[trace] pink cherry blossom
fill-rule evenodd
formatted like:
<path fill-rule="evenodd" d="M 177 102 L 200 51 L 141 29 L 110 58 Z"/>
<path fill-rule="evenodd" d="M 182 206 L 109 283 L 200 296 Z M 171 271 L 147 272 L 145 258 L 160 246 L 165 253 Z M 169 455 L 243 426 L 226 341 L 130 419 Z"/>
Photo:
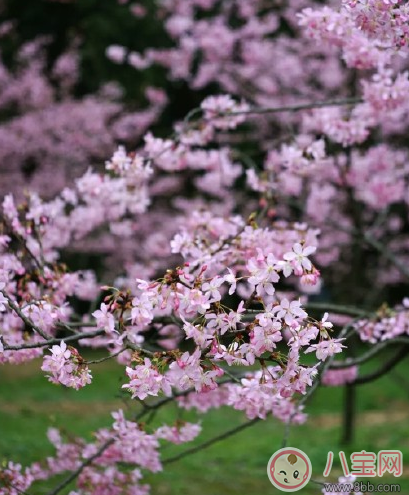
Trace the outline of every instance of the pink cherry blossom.
<path fill-rule="evenodd" d="M 272 311 L 276 316 L 276 318 L 283 320 L 285 324 L 291 327 L 298 326 L 300 320 L 306 318 L 307 314 L 301 307 L 300 301 L 290 301 L 285 298 L 281 300 L 279 305 L 273 307 Z"/>
<path fill-rule="evenodd" d="M 87 366 L 83 362 L 77 351 L 73 348 L 69 349 L 63 340 L 60 345 L 53 345 L 51 349 L 51 356 L 45 356 L 43 361 L 42 370 L 49 373 L 48 377 L 50 382 L 57 384 L 62 384 L 68 387 L 71 387 L 77 390 L 90 383 L 92 378 L 90 371 Z"/>
<path fill-rule="evenodd" d="M 129 390 L 132 394 L 132 398 L 138 397 L 140 400 L 144 400 L 149 395 L 157 396 L 162 389 L 166 393 L 170 393 L 170 387 L 166 379 L 153 367 L 149 358 L 145 358 L 143 365 L 138 365 L 134 368 L 126 367 L 126 374 L 130 380 L 129 383 L 123 385 L 122 388 Z"/>
<path fill-rule="evenodd" d="M 103 328 L 109 335 L 115 332 L 115 320 L 113 314 L 109 311 L 109 307 L 105 303 L 101 303 L 100 309 L 92 313 L 92 316 L 97 319 L 97 324 L 99 328 Z"/>
<path fill-rule="evenodd" d="M 168 426 L 162 426 L 156 430 L 155 435 L 157 438 L 164 439 L 172 443 L 177 444 L 185 443 L 191 441 L 199 435 L 201 431 L 201 427 L 199 424 L 189 423 L 183 423 L 185 424 L 177 425 L 172 427 Z"/>
<path fill-rule="evenodd" d="M 316 251 L 316 247 L 309 246 L 303 247 L 300 243 L 296 243 L 293 247 L 291 252 L 285 253 L 283 259 L 290 262 L 293 269 L 297 272 L 301 274 L 305 271 L 310 271 L 312 268 L 312 264 L 308 257 L 308 256 Z M 283 272 L 285 276 L 289 276 L 288 269 L 284 268 Z"/>
<path fill-rule="evenodd" d="M 342 352 L 342 348 L 346 348 L 340 342 L 346 339 L 330 339 L 328 340 L 324 340 L 317 344 L 311 345 L 305 352 L 307 353 L 315 351 L 317 359 L 321 360 L 325 360 L 329 357 L 334 355 L 334 354 Z"/>

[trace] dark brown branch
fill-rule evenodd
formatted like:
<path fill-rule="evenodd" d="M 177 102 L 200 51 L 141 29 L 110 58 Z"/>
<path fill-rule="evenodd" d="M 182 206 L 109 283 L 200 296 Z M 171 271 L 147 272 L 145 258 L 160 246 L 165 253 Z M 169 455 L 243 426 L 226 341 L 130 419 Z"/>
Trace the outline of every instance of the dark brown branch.
<path fill-rule="evenodd" d="M 99 359 L 88 361 L 86 361 L 87 366 L 88 365 L 93 364 L 98 364 L 106 361 L 116 357 L 122 353 L 123 352 L 127 350 L 127 347 L 125 347 L 114 353 Z"/>
<path fill-rule="evenodd" d="M 73 342 L 88 338 L 92 338 L 104 334 L 106 331 L 101 329 L 89 332 L 86 332 L 63 338 L 53 338 L 40 342 L 28 344 L 16 345 L 12 346 L 4 345 L 4 350 L 14 350 L 16 351 L 24 349 L 30 349 L 43 347 L 47 347 L 53 345 L 59 345 L 62 341 L 66 342 Z"/>
<path fill-rule="evenodd" d="M 215 113 L 215 117 L 242 115 L 253 115 L 270 114 L 286 112 L 295 112 L 305 110 L 335 106 L 342 106 L 363 103 L 363 99 L 359 97 L 351 97 L 349 98 L 328 100 L 281 106 L 273 107 L 257 107 L 255 106 L 251 107 L 247 110 L 232 112 L 223 112 Z M 203 114 L 203 110 L 199 107 L 198 107 L 191 110 L 185 117 L 183 122 L 185 129 L 189 124 L 204 121 L 211 121 L 212 119 L 199 118 L 195 120 L 191 120 L 197 116 Z"/>
<path fill-rule="evenodd" d="M 305 308 L 308 310 L 314 310 L 321 311 L 343 315 L 346 315 L 354 317 L 361 317 L 363 318 L 371 316 L 374 312 L 369 312 L 353 306 L 340 305 L 331 303 L 310 302 L 305 304 Z"/>
<path fill-rule="evenodd" d="M 373 372 L 367 374 L 357 378 L 351 383 L 354 385 L 360 385 L 368 383 L 373 381 L 381 377 L 392 369 L 409 354 L 409 346 L 404 346 L 406 347 L 401 348 L 398 352 L 383 364 L 383 365 Z"/>
<path fill-rule="evenodd" d="M 214 444 L 219 442 L 242 431 L 255 424 L 261 420 L 260 418 L 255 418 L 250 420 L 223 433 L 210 439 L 195 447 L 193 447 L 163 461 L 163 464 L 169 464 L 177 461 L 189 455 L 193 454 L 209 447 Z"/>
<path fill-rule="evenodd" d="M 367 243 L 379 252 L 394 265 L 405 277 L 409 278 L 409 270 L 406 265 L 402 262 L 386 247 L 382 243 L 375 239 L 372 235 L 368 234 L 364 234 L 363 238 Z"/>
<path fill-rule="evenodd" d="M 398 338 L 392 339 L 376 344 L 364 354 L 356 358 L 348 358 L 343 361 L 336 361 L 331 364 L 330 369 L 340 369 L 347 368 L 352 366 L 359 365 L 364 363 L 376 355 L 380 352 L 387 347 L 391 345 L 400 344 L 409 345 L 409 338 L 400 337 L 402 338 Z"/>
<path fill-rule="evenodd" d="M 267 108 L 259 107 L 253 107 L 248 110 L 217 114 L 222 116 L 225 115 L 227 116 L 232 115 L 268 114 L 286 112 L 294 112 L 304 110 L 327 107 L 336 106 L 341 106 L 357 104 L 362 103 L 364 99 L 357 97 L 348 98 L 336 100 L 329 100 L 317 102 L 311 102 L 302 104 L 290 105 L 278 107 L 265 107 Z"/>

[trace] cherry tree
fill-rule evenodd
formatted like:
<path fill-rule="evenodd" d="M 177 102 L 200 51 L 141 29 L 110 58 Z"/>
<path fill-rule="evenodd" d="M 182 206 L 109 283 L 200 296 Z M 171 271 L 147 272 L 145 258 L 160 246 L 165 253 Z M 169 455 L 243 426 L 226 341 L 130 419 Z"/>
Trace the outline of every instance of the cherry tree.
<path fill-rule="evenodd" d="M 135 70 L 148 70 L 154 63 L 165 67 L 171 80 L 183 80 L 194 91 L 216 85 L 219 91 L 209 95 L 164 137 L 148 131 L 135 149 L 118 146 L 102 172 L 89 169 L 48 199 L 33 191 L 22 201 L 7 193 L 3 199 L 0 265 L 1 363 L 21 364 L 42 356 L 41 370 L 51 383 L 79 390 L 90 385 L 101 361 L 115 358 L 123 367 L 123 389 L 134 402 L 133 412 L 112 411 L 112 424 L 94 433 L 94 440 L 66 439 L 58 429 L 50 428 L 48 436 L 56 455 L 24 468 L 11 460 L 1 472 L 0 495 L 27 492 L 33 483 L 65 472 L 66 476 L 48 495 L 57 495 L 73 482 L 77 483 L 71 494 L 148 494 L 144 471 L 158 472 L 173 459 L 160 456 L 163 443 L 185 444 L 200 434 L 200 424 L 176 422 L 151 429 L 141 421 L 151 412 L 171 404 L 208 413 L 222 404 L 244 412 L 247 422 L 222 434 L 223 439 L 271 416 L 283 422 L 283 445 L 287 445 L 290 426 L 307 420 L 309 398 L 319 386 L 364 384 L 386 373 L 408 354 L 408 299 L 395 300 L 392 289 L 407 279 L 408 153 L 404 138 L 409 126 L 408 81 L 409 8 L 405 2 L 384 0 L 336 1 L 324 7 L 318 2 L 170 0 L 156 2 L 165 28 L 173 42 L 172 48 L 148 48 L 141 54 L 120 46 L 107 47 L 107 56 L 119 63 L 129 63 Z M 102 242 L 108 255 L 103 276 L 90 269 L 70 270 L 63 261 L 66 251 L 97 250 Z M 397 346 L 396 353 L 371 374 L 359 374 L 359 366 L 390 346 Z M 340 356 L 355 338 L 367 345 L 361 355 Z M 93 361 L 81 356 L 82 347 L 102 348 L 107 356 Z M 163 94 L 152 92 L 153 122 L 167 101 Z M 78 313 L 74 300 L 89 301 L 89 311 Z M 131 7 L 143 20 L 144 8 L 135 3 Z M 108 147 L 113 144 L 115 130 L 107 129 Z M 38 70 L 28 57 L 29 71 Z M 102 93 L 98 105 L 108 105 Z M 70 159 L 71 150 L 63 150 L 64 158 Z M 188 447 L 178 457 L 192 453 Z"/>

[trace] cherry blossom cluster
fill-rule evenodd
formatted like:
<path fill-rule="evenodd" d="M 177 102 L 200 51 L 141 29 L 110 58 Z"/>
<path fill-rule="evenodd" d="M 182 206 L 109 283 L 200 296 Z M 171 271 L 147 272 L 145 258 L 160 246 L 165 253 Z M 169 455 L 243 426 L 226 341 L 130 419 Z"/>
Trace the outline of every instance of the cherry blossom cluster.
<path fill-rule="evenodd" d="M 87 384 L 91 383 L 92 376 L 88 368 L 76 349 L 72 347 L 67 348 L 67 346 L 64 341 L 59 345 L 54 345 L 51 349 L 51 356 L 45 356 L 41 370 L 49 374 L 49 379 L 52 383 L 65 385 L 65 386 L 73 388 L 77 390 Z"/>
<path fill-rule="evenodd" d="M 381 1 L 373 0 L 344 0 L 343 4 L 345 8 L 354 20 L 357 26 L 371 37 L 376 38 L 383 42 L 386 46 L 393 45 L 400 47 L 408 45 L 409 37 L 409 30 L 408 26 L 409 16 L 409 11 L 407 3 L 402 0 Z"/>
<path fill-rule="evenodd" d="M 374 344 L 378 342 L 386 341 L 399 337 L 409 335 L 408 316 L 409 318 L 409 301 L 406 297 L 402 303 L 394 308 L 381 307 L 373 318 L 361 319 L 356 322 L 356 329 L 361 340 Z"/>
<path fill-rule="evenodd" d="M 146 91 L 147 107 L 128 112 L 121 101 L 123 90 L 115 83 L 104 84 L 97 93 L 75 98 L 75 87 L 79 79 L 79 40 L 75 40 L 71 47 L 56 60 L 53 67 L 49 71 L 46 49 L 52 40 L 48 38 L 37 38 L 21 46 L 12 69 L 3 62 L 0 51 L 0 111 L 11 116 L 6 120 L 2 119 L 0 127 L 0 159 L 8 165 L 8 173 L 4 175 L 1 187 L 2 196 L 12 189 L 20 200 L 28 185 L 30 190 L 39 192 L 51 198 L 87 169 L 90 164 L 97 166 L 110 154 L 118 142 L 131 142 L 141 137 L 158 118 L 167 102 L 166 94 L 159 88 L 148 87 Z M 12 26 L 0 36 L 12 38 L 14 31 Z"/>
<path fill-rule="evenodd" d="M 172 443 L 176 444 L 180 444 L 188 442 L 193 440 L 201 431 L 201 426 L 197 424 L 189 423 L 185 423 L 183 422 L 174 426 L 163 426 L 158 428 L 155 433 L 155 436 L 160 439 L 164 439 Z"/>
<path fill-rule="evenodd" d="M 19 495 L 30 487 L 34 480 L 31 470 L 27 468 L 23 470 L 22 465 L 9 462 L 0 468 L 0 495 Z"/>
<path fill-rule="evenodd" d="M 194 238 L 195 249 L 184 247 L 185 266 L 169 272 L 159 281 L 146 282 L 141 280 L 139 284 L 140 295 L 132 300 L 131 322 L 140 333 L 158 318 L 172 315 L 180 320 L 187 339 L 193 341 L 196 347 L 193 353 L 175 354 L 173 350 L 151 358 L 136 357 L 136 366 L 125 369 L 130 381 L 123 386 L 142 401 L 149 395 L 155 396 L 162 392 L 169 396 L 172 387 L 182 391 L 193 389 L 200 393 L 210 393 L 218 388 L 217 379 L 225 374 L 222 364 L 250 366 L 270 353 L 279 364 L 276 368 L 265 368 L 242 379 L 241 386 L 231 384 L 219 398 L 238 409 L 245 409 L 249 417 L 264 417 L 271 412 L 284 420 L 287 414 L 294 412 L 292 404 L 286 400 L 296 393 L 305 394 L 316 373 L 316 368 L 300 364 L 301 352 L 315 352 L 318 360 L 325 360 L 342 350 L 342 340 L 329 337 L 332 326 L 325 315 L 321 322 L 310 322 L 299 301 L 276 296 L 275 287 L 281 276 L 289 278 L 292 273 L 309 283 L 316 283 L 319 274 L 308 258 L 316 249 L 295 242 L 290 251 L 279 247 L 283 253 L 281 261 L 271 254 L 264 255 L 261 249 L 250 244 L 264 238 L 264 244 L 268 238 L 268 232 L 254 234 L 260 229 L 241 226 L 237 247 L 218 250 L 213 259 L 205 253 L 213 248 L 208 241 L 202 249 Z M 247 303 L 243 299 L 236 309 L 230 309 L 222 302 L 225 295 L 231 296 L 235 293 L 247 296 Z M 288 331 L 288 357 L 281 351 L 276 355 L 277 345 L 283 338 L 283 329 Z M 227 260 L 240 271 L 236 273 L 230 268 L 223 274 L 206 277 L 207 271 L 222 270 Z M 265 307 L 247 315 L 246 307 L 253 301 Z M 239 224 L 231 228 L 230 235 L 238 235 Z M 248 258 L 247 267 L 240 259 L 245 252 Z M 203 259 L 207 259 L 208 266 L 199 265 Z M 131 341 L 134 335 L 125 330 Z M 264 250 L 272 252 L 266 244 Z M 230 336 L 230 343 L 223 343 Z M 319 343 L 313 344 L 319 335 Z M 252 257 L 252 249 L 256 251 Z"/>
<path fill-rule="evenodd" d="M 322 377 L 322 384 L 328 386 L 338 386 L 353 382 L 357 378 L 358 372 L 358 366 L 351 366 L 343 369 L 329 369 L 325 371 Z"/>

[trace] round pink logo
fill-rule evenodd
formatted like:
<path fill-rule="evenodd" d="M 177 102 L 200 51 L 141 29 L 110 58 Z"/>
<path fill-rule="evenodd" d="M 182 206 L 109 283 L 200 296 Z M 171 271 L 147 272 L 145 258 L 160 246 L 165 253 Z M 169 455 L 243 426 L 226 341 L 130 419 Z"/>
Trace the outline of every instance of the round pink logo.
<path fill-rule="evenodd" d="M 286 492 L 295 492 L 306 486 L 310 479 L 312 472 L 312 468 L 310 460 L 304 452 L 295 448 L 289 447 L 278 450 L 271 456 L 267 465 L 267 471 L 269 479 L 274 486 L 280 490 Z"/>

